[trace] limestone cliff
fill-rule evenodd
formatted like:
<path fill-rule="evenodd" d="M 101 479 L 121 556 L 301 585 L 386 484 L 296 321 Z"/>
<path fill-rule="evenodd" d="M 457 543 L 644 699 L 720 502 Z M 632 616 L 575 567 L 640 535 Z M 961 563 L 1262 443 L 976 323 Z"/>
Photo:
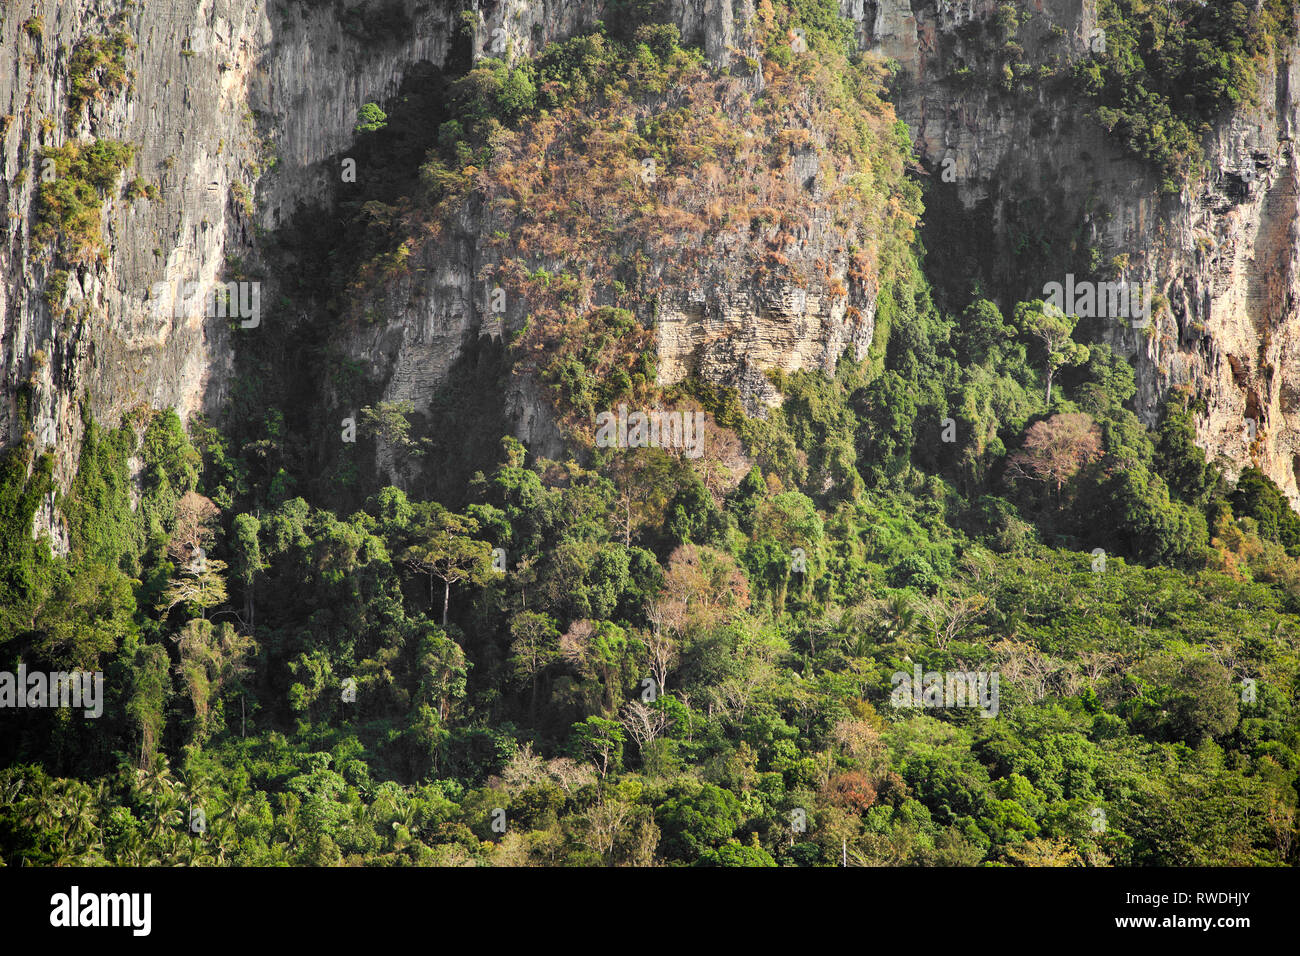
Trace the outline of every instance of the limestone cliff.
<path fill-rule="evenodd" d="M 1077 223 L 1106 260 L 1127 255 L 1128 279 L 1153 282 L 1168 302 L 1145 331 L 1112 322 L 1107 333 L 1115 347 L 1135 358 L 1139 385 L 1137 411 L 1153 424 L 1161 402 L 1175 387 L 1204 402 L 1206 412 L 1196 418 L 1199 442 L 1232 473 L 1254 461 L 1296 502 L 1300 444 L 1300 318 L 1297 314 L 1297 177 L 1294 135 L 1298 114 L 1291 92 L 1297 77 L 1292 51 L 1286 51 L 1261 76 L 1259 104 L 1223 115 L 1206 140 L 1206 174 L 1196 177 L 1176 196 L 1162 196 L 1152 170 L 1124 154 L 1100 125 L 1083 117 L 1078 104 L 1041 90 L 1013 97 L 987 83 L 953 81 L 958 60 L 977 60 L 963 27 L 995 15 L 996 0 L 845 0 L 842 10 L 856 21 L 861 45 L 899 62 L 898 109 L 913 131 L 920 158 L 935 177 L 952 168 L 962 201 L 969 209 L 983 203 L 1008 256 L 1015 255 L 1006 222 L 1015 206 L 1034 196 L 1046 198 L 1048 214 Z M 1078 60 L 1098 38 L 1095 0 L 1037 0 L 1015 5 L 1024 18 L 1018 38 L 1031 66 Z M 1041 294 L 1041 283 L 1062 280 L 1069 264 L 1062 252 L 1040 270 L 1038 285 L 1024 284 L 1014 292 L 1024 298 Z"/>
<path fill-rule="evenodd" d="M 0 197 L 5 241 L 0 249 L 0 444 L 9 445 L 29 430 L 56 459 L 56 478 L 65 485 L 75 465 L 81 429 L 78 407 L 84 401 L 97 417 L 112 424 L 136 404 L 175 408 L 183 416 L 221 409 L 232 368 L 232 333 L 255 337 L 257 328 L 233 328 L 227 320 L 172 301 L 186 283 L 198 284 L 200 302 L 217 284 L 233 277 L 263 282 L 262 302 L 274 301 L 275 276 L 259 273 L 259 232 L 276 228 L 301 203 L 327 197 L 324 184 L 338 173 L 333 161 L 351 141 L 359 107 L 392 96 L 414 63 L 446 64 L 458 29 L 471 28 L 473 56 L 519 56 L 592 26 L 605 4 L 588 0 L 517 0 L 479 5 L 409 0 L 103 0 L 26 0 L 0 8 Z M 49 242 L 36 241 L 34 209 L 46 152 L 70 142 L 88 144 L 103 138 L 134 146 L 134 159 L 102 204 L 102 246 L 76 263 L 61 261 Z M 117 90 L 101 86 L 85 105 L 72 109 L 73 64 L 79 45 L 119 34 L 131 38 L 122 66 L 130 80 Z M 687 37 L 724 62 L 731 54 L 735 18 L 731 0 L 675 0 L 673 11 Z M 437 379 L 441 360 L 416 349 L 399 360 L 392 391 L 401 395 L 409 378 Z M 458 297 L 438 293 L 434 310 L 456 313 Z M 126 185 L 136 181 L 157 191 L 127 199 Z M 150 293 L 163 283 L 174 290 L 161 306 Z M 743 20 L 751 5 L 734 4 Z"/>
<path fill-rule="evenodd" d="M 320 172 L 313 165 L 349 141 L 358 106 L 391 93 L 412 62 L 446 55 L 450 10 L 421 14 L 388 4 L 411 32 L 367 34 L 365 18 L 380 4 L 313 5 L 252 0 L 157 0 L 149 4 L 39 0 L 0 9 L 0 45 L 6 60 L 0 79 L 0 206 L 4 211 L 0 298 L 0 438 L 11 443 L 24 423 L 55 456 L 61 483 L 73 469 L 81 424 L 76 408 L 84 399 L 98 418 L 111 423 L 136 404 L 175 408 L 184 416 L 221 407 L 230 371 L 232 333 L 257 334 L 197 308 L 174 308 L 171 300 L 184 283 L 195 283 L 206 293 L 243 262 L 241 274 L 266 283 L 264 302 L 273 294 L 274 278 L 256 274 L 257 232 L 316 189 Z M 135 158 L 103 203 L 103 240 L 97 253 L 67 263 L 34 237 L 34 207 L 46 152 L 70 142 L 89 143 L 103 138 L 134 146 Z M 99 88 L 80 109 L 71 105 L 75 56 L 82 44 L 118 34 L 130 38 L 123 65 L 130 80 L 119 89 Z M 157 191 L 127 199 L 125 185 L 136 180 Z M 161 306 L 150 294 L 163 283 L 174 291 Z M 53 273 L 67 271 L 66 294 L 50 284 Z"/>
<path fill-rule="evenodd" d="M 589 27 L 606 12 L 600 0 L 511 0 L 470 6 L 402 0 L 156 0 L 151 3 L 32 0 L 0 11 L 0 117 L 0 204 L 5 212 L 0 286 L 0 438 L 10 444 L 25 426 L 56 452 L 63 481 L 75 462 L 81 400 L 109 422 L 139 402 L 187 414 L 221 408 L 229 382 L 234 339 L 258 333 L 196 310 L 177 317 L 150 298 L 158 284 L 191 281 L 208 288 L 234 275 L 262 281 L 264 303 L 275 299 L 275 277 L 260 272 L 259 235 L 285 221 L 299 204 L 325 198 L 361 105 L 393 94 L 413 65 L 448 62 L 458 30 L 470 29 L 472 55 L 514 57 Z M 862 47 L 898 62 L 897 105 L 931 174 L 953 167 L 965 207 L 988 212 L 990 227 L 1013 259 L 1012 225 L 1025 198 L 1037 196 L 1107 258 L 1125 256 L 1124 278 L 1155 281 L 1166 302 L 1147 331 L 1115 324 L 1106 335 L 1138 364 L 1138 412 L 1152 422 L 1165 395 L 1183 385 L 1206 404 L 1197 426 L 1204 446 L 1233 469 L 1254 458 L 1295 499 L 1300 436 L 1295 244 L 1300 214 L 1292 131 L 1296 118 L 1289 53 L 1262 79 L 1260 105 L 1225 116 L 1208 138 L 1209 171 L 1175 196 L 1162 196 L 1153 173 L 1128 157 L 1074 104 L 1045 91 L 1009 95 L 954 70 L 969 53 L 970 24 L 995 15 L 995 0 L 842 0 Z M 840 224 L 815 209 L 822 150 L 814 143 L 791 159 L 812 214 L 781 237 L 791 275 L 820 275 L 818 281 L 746 281 L 726 252 L 658 291 L 659 374 L 669 383 L 693 367 L 713 381 L 739 386 L 753 412 L 776 399 L 763 369 L 830 368 L 846 346 L 860 354 L 871 340 L 874 290 L 869 282 L 843 286 L 849 263 L 837 244 Z M 501 330 L 518 316 L 490 314 L 480 273 L 501 255 L 486 248 L 487 221 L 469 216 L 445 246 L 421 251 L 423 271 L 370 294 L 384 319 L 351 333 L 348 342 L 392 398 L 426 401 L 470 334 Z M 35 238 L 32 212 L 45 150 L 98 137 L 134 144 L 134 159 L 104 206 L 101 254 L 73 263 L 60 262 Z M 1093 0 L 1022 0 L 1019 41 L 1030 66 L 1086 56 L 1097 17 Z M 751 0 L 672 0 L 668 8 L 684 34 L 719 65 L 737 63 L 753 52 Z M 117 31 L 130 35 L 127 88 L 101 91 L 83 109 L 69 110 L 70 68 L 78 43 Z M 555 435 L 534 382 L 510 397 L 521 435 L 554 451 Z M 1071 260 L 1063 253 L 1038 284 L 1061 279 Z M 138 179 L 158 193 L 127 198 L 126 184 Z M 66 293 L 50 287 L 51 275 L 67 270 Z"/>

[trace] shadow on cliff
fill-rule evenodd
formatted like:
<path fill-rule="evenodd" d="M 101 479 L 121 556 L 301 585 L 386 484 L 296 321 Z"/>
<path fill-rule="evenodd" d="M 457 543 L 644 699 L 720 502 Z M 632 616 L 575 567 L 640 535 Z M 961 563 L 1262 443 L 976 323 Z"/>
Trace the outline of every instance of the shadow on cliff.
<path fill-rule="evenodd" d="M 368 376 L 364 363 L 346 348 L 347 333 L 362 321 L 384 321 L 383 315 L 360 319 L 353 298 L 365 265 L 393 252 L 405 236 L 402 213 L 420 193 L 420 169 L 430 151 L 437 148 L 439 127 L 450 118 L 446 108 L 448 85 L 470 65 L 468 41 L 461 41 L 444 70 L 425 62 L 409 70 L 397 94 L 381 105 L 385 115 L 377 129 L 360 130 L 349 148 L 323 162 L 333 189 L 320 202 L 300 205 L 278 228 L 261 235 L 262 268 L 275 295 L 264 303 L 263 335 L 237 352 L 230 396 L 219 417 L 232 454 L 245 462 L 251 504 L 271 507 L 296 494 L 341 512 L 361 506 L 367 496 L 389 482 L 376 466 L 376 440 L 361 424 L 361 409 L 380 403 L 386 383 Z M 475 470 L 489 470 L 499 459 L 501 436 L 508 433 L 503 405 L 509 371 L 505 347 L 498 341 L 469 337 L 427 409 L 407 412 L 411 439 L 422 453 L 399 469 L 405 491 L 458 506 Z M 355 182 L 336 172 L 346 157 L 355 161 Z M 355 441 L 345 440 L 349 419 L 355 424 Z"/>

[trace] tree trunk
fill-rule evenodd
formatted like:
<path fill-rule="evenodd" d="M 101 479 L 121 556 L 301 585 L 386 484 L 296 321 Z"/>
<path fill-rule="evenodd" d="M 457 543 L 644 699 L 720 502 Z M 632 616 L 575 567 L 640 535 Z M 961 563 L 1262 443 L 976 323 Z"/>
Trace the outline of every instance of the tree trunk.
<path fill-rule="evenodd" d="M 448 616 L 449 600 L 450 581 L 449 579 L 444 582 L 444 596 L 442 618 L 442 626 L 446 629 Z"/>

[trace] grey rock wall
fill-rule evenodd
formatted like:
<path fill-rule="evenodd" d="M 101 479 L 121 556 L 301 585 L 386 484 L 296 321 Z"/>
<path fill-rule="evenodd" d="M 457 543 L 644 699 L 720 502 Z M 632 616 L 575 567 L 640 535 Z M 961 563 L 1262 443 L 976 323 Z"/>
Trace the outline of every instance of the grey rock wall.
<path fill-rule="evenodd" d="M 841 11 L 855 20 L 863 47 L 899 62 L 903 76 L 897 108 L 911 128 L 923 163 L 933 171 L 953 162 L 963 202 L 970 207 L 1012 184 L 1018 195 L 1067 196 L 1053 207 L 1055 215 L 1081 218 L 1106 259 L 1128 255 L 1130 281 L 1152 282 L 1170 305 L 1143 330 L 1116 321 L 1109 329 L 1113 346 L 1137 360 L 1139 416 L 1153 425 L 1165 398 L 1176 388 L 1205 401 L 1208 411 L 1197 420 L 1198 442 L 1233 475 L 1247 464 L 1257 464 L 1300 504 L 1296 475 L 1300 460 L 1300 317 L 1297 313 L 1297 180 L 1294 132 L 1299 117 L 1292 93 L 1297 77 L 1290 50 L 1261 78 L 1259 106 L 1226 114 L 1207 139 L 1207 173 L 1175 196 L 1162 196 L 1152 171 L 1122 153 L 1098 125 L 1081 117 L 1078 104 L 1047 96 L 1006 96 L 984 84 L 950 82 L 951 65 L 938 55 L 965 22 L 993 15 L 996 0 L 844 0 Z M 1028 62 L 1043 63 L 1062 48 L 1070 61 L 1085 56 L 1097 25 L 1095 0 L 1020 0 L 1015 6 L 1030 17 L 1021 32 Z M 1042 279 L 1062 282 L 1063 268 Z"/>
<path fill-rule="evenodd" d="M 275 229 L 302 202 L 320 201 L 362 104 L 393 94 L 414 63 L 444 63 L 463 18 L 448 2 L 402 1 L 396 8 L 407 28 L 372 34 L 375 6 L 355 0 L 152 0 L 144 5 L 86 0 L 23 0 L 0 8 L 0 212 L 0 441 L 19 438 L 21 403 L 28 401 L 31 431 L 56 452 L 60 482 L 74 468 L 82 400 L 110 424 L 137 404 L 175 408 L 183 416 L 220 408 L 230 383 L 233 336 L 258 333 L 194 309 L 176 317 L 149 296 L 158 283 L 215 285 L 235 258 L 256 274 L 259 230 Z M 951 83 L 942 53 L 964 23 L 993 14 L 995 0 L 842 0 L 863 47 L 901 64 L 899 106 L 930 169 L 951 158 L 968 205 L 989 197 L 999 182 L 1072 193 L 1092 235 L 1108 254 L 1129 255 L 1129 278 L 1155 281 L 1170 305 L 1149 330 L 1114 327 L 1113 344 L 1138 360 L 1140 415 L 1152 422 L 1169 390 L 1182 385 L 1208 403 L 1197 429 L 1202 444 L 1232 469 L 1255 460 L 1296 500 L 1300 437 L 1300 347 L 1297 341 L 1297 207 L 1295 69 L 1288 60 L 1264 80 L 1261 105 L 1226 117 L 1208 143 L 1209 175 L 1174 197 L 1162 197 L 1150 172 L 1126 157 L 1071 104 Z M 663 374 L 671 378 L 693 361 L 714 379 L 740 385 L 757 406 L 776 400 L 757 368 L 829 367 L 843 347 L 865 348 L 871 325 L 847 326 L 837 306 L 811 293 L 795 303 L 791 290 L 726 287 L 711 293 L 666 289 L 660 340 Z M 422 265 L 426 271 L 379 293 L 381 321 L 362 328 L 350 344 L 383 380 L 387 398 L 427 402 L 469 334 L 500 332 L 512 316 L 494 317 L 483 308 L 476 223 L 466 222 L 459 235 Z M 103 256 L 71 267 L 66 298 L 52 307 L 43 300 L 48 277 L 58 264 L 31 237 L 42 149 L 97 137 L 120 139 L 139 149 L 124 178 L 158 185 L 159 199 L 127 199 L 119 193 L 105 203 Z M 607 15 L 600 0 L 504 0 L 471 8 L 474 56 L 531 54 Z M 92 103 L 84 116 L 67 118 L 68 60 L 77 41 L 119 29 L 133 36 L 131 89 Z M 753 0 L 672 0 L 670 7 L 688 41 L 700 43 L 716 63 L 754 52 L 746 32 Z M 1084 56 L 1095 21 L 1094 0 L 1021 0 L 1029 61 L 1064 43 L 1070 57 Z M 511 399 L 523 437 L 555 446 L 535 389 L 521 385 Z M 44 22 L 39 40 L 22 29 L 31 15 Z M 263 302 L 274 297 L 274 276 L 264 276 Z M 1256 421 L 1251 442 L 1244 419 Z"/>

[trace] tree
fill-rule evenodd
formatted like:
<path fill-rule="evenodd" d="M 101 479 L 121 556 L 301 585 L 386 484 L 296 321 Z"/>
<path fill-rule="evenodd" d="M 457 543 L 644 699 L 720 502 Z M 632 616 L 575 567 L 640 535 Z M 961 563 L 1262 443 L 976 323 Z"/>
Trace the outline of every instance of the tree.
<path fill-rule="evenodd" d="M 887 597 L 881 604 L 880 622 L 882 631 L 882 638 L 887 641 L 896 641 L 903 640 L 912 633 L 916 626 L 917 613 L 904 592 L 895 592 Z"/>
<path fill-rule="evenodd" d="M 962 357 L 975 364 L 982 364 L 1011 340 L 1014 330 L 1006 324 L 996 304 L 986 299 L 975 299 L 967 306 L 962 315 L 960 333 L 958 340 Z"/>
<path fill-rule="evenodd" d="M 736 517 L 738 526 L 743 533 L 752 536 L 759 506 L 767 494 L 767 487 L 761 471 L 758 466 L 754 466 L 742 479 L 738 486 L 727 497 L 727 511 Z"/>
<path fill-rule="evenodd" d="M 429 767 L 437 768 L 439 751 L 451 735 L 439 715 L 437 709 L 427 704 L 420 704 L 416 708 L 408 733 L 414 744 L 413 759 L 413 770 L 418 773 Z"/>
<path fill-rule="evenodd" d="M 793 576 L 797 593 L 807 594 L 822 565 L 821 547 L 824 536 L 824 525 L 812 500 L 800 492 L 784 492 L 762 502 L 758 507 L 755 525 L 757 540 L 745 551 L 744 560 L 751 572 L 751 580 L 761 580 L 772 595 L 774 611 L 779 615 L 784 613 L 788 586 Z M 795 548 L 800 550 L 801 561 L 796 565 Z"/>
<path fill-rule="evenodd" d="M 773 868 L 778 865 L 766 849 L 758 845 L 744 845 L 735 840 L 731 840 L 717 848 L 706 848 L 699 854 L 698 865 L 704 867 L 742 867 L 749 868 L 758 867 Z"/>
<path fill-rule="evenodd" d="M 257 648 L 252 638 L 238 633 L 232 624 L 224 621 L 219 625 L 207 620 L 193 620 L 188 622 L 173 639 L 178 645 L 180 660 L 178 670 L 185 682 L 195 713 L 195 738 L 201 742 L 211 730 L 210 712 L 212 703 L 219 700 L 223 691 L 250 671 L 246 658 Z"/>
<path fill-rule="evenodd" d="M 357 122 L 354 128 L 354 133 L 373 132 L 383 129 L 387 123 L 388 116 L 375 102 L 370 102 L 363 105 L 358 111 Z"/>
<path fill-rule="evenodd" d="M 949 644 L 975 623 L 989 608 L 989 599 L 980 593 L 948 600 L 942 596 L 925 600 L 921 606 L 921 612 L 935 637 L 937 647 L 941 650 L 946 650 Z"/>
<path fill-rule="evenodd" d="M 209 548 L 215 535 L 212 525 L 219 516 L 219 509 L 210 499 L 191 491 L 182 496 L 177 502 L 175 508 L 173 528 L 168 544 L 168 555 L 178 564 L 188 564 L 201 561 Z"/>
<path fill-rule="evenodd" d="M 690 472 L 684 474 L 684 484 L 667 504 L 665 531 L 672 540 L 679 543 L 707 543 L 721 540 L 727 527 L 725 518 L 701 480 Z"/>
<path fill-rule="evenodd" d="M 247 625 L 251 628 L 254 624 L 254 587 L 257 576 L 264 568 L 258 536 L 260 524 L 254 516 L 247 514 L 239 514 L 233 520 L 230 540 L 232 576 L 243 592 Z"/>
<path fill-rule="evenodd" d="M 675 549 L 669 560 L 662 590 L 646 604 L 646 617 L 652 627 L 645 637 L 651 678 L 655 680 L 658 694 L 665 694 L 667 677 L 679 662 L 682 644 L 689 631 L 707 632 L 728 621 L 740 611 L 749 606 L 750 596 L 745 577 L 729 554 L 712 549 L 688 544 Z"/>
<path fill-rule="evenodd" d="M 603 795 L 581 818 L 582 843 L 598 854 L 607 865 L 611 865 L 613 850 L 634 808 L 625 801 L 614 798 L 608 798 Z"/>
<path fill-rule="evenodd" d="M 139 767 L 143 769 L 153 765 L 157 745 L 165 725 L 165 708 L 170 688 L 168 677 L 168 656 L 165 648 L 155 643 L 132 647 L 130 662 L 131 685 L 125 710 L 139 728 L 141 735 Z"/>
<path fill-rule="evenodd" d="M 1235 515 L 1253 518 L 1257 521 L 1260 535 L 1268 539 L 1280 543 L 1292 557 L 1300 554 L 1300 519 L 1276 484 L 1259 469 L 1252 467 L 1243 470 L 1229 499 Z"/>
<path fill-rule="evenodd" d="M 646 616 L 652 627 L 645 637 L 650 675 L 654 681 L 657 694 L 665 693 L 667 676 L 679 662 L 679 636 L 685 627 L 685 605 L 670 599 L 654 599 L 647 603 Z"/>
<path fill-rule="evenodd" d="M 1147 559 L 1176 566 L 1197 566 L 1204 562 L 1208 533 L 1206 518 L 1200 511 L 1170 500 L 1164 480 L 1140 463 L 1130 462 L 1113 476 L 1106 490 L 1109 506 L 1112 511 L 1111 526 L 1119 539 L 1127 544 L 1128 550 Z"/>
<path fill-rule="evenodd" d="M 544 669 L 560 658 L 559 632 L 549 616 L 529 611 L 525 611 L 516 615 L 510 625 L 511 640 L 509 664 L 517 680 L 531 682 L 530 715 L 535 720 L 539 676 Z"/>
<path fill-rule="evenodd" d="M 1183 740 L 1195 747 L 1207 738 L 1221 737 L 1237 725 L 1239 718 L 1239 692 L 1229 671 L 1205 653 L 1183 647 L 1176 647 L 1153 658 L 1142 667 L 1141 675 L 1149 684 L 1144 695 L 1128 704 L 1135 724 L 1168 739 Z"/>
<path fill-rule="evenodd" d="M 640 751 L 644 754 L 647 748 L 664 733 L 671 723 L 663 708 L 647 704 L 639 700 L 632 700 L 625 703 L 620 711 L 620 722 L 627 733 L 637 744 Z"/>
<path fill-rule="evenodd" d="M 305 712 L 310 720 L 313 706 L 333 683 L 333 664 L 329 656 L 323 648 L 316 647 L 309 651 L 301 653 L 289 663 L 290 674 L 297 680 L 289 686 L 289 696 L 291 707 L 296 711 Z"/>
<path fill-rule="evenodd" d="M 1068 365 L 1077 365 L 1087 360 L 1090 354 L 1087 346 L 1072 341 L 1071 336 L 1078 317 L 1067 315 L 1054 305 L 1038 300 L 1017 304 L 1015 311 L 1016 324 L 1024 335 L 1039 342 L 1044 348 L 1045 405 L 1050 408 L 1054 375 L 1059 369 Z"/>
<path fill-rule="evenodd" d="M 77 565 L 71 574 L 60 575 L 54 588 L 41 606 L 33 628 L 40 635 L 34 646 L 44 660 L 54 666 L 94 670 L 99 668 L 101 657 L 114 651 L 135 631 L 134 617 L 137 611 L 131 580 L 115 567 L 96 560 L 86 560 Z"/>
<path fill-rule="evenodd" d="M 1102 449 L 1100 431 L 1090 416 L 1082 413 L 1064 413 L 1036 423 L 1028 430 L 1023 447 L 1011 455 L 1009 461 L 1009 474 L 1052 485 L 1058 502 L 1062 488 L 1083 466 L 1100 457 Z"/>
<path fill-rule="evenodd" d="M 186 604 L 198 611 L 201 617 L 206 617 L 207 611 L 224 603 L 228 595 L 223 572 L 226 568 L 226 563 L 212 558 L 184 566 L 177 577 L 170 580 L 158 603 L 158 608 L 166 617 L 177 605 Z"/>
<path fill-rule="evenodd" d="M 1078 369 L 1086 381 L 1071 391 L 1082 409 L 1097 417 L 1103 417 L 1132 399 L 1136 392 L 1136 383 L 1133 367 L 1122 356 L 1116 355 L 1109 345 L 1102 343 L 1090 345 L 1088 361 Z"/>
<path fill-rule="evenodd" d="M 454 701 L 462 700 L 466 694 L 469 665 L 466 660 L 465 653 L 459 644 L 442 634 L 434 632 L 422 638 L 418 662 L 418 671 L 420 678 L 420 697 L 423 702 L 436 704 L 438 718 L 444 722 L 448 719 Z"/>
<path fill-rule="evenodd" d="M 611 464 L 610 471 L 618 490 L 617 509 L 610 519 L 627 547 L 639 530 L 664 523 L 669 500 L 677 493 L 676 481 L 680 475 L 680 463 L 663 449 L 640 449 L 638 454 L 618 455 Z"/>
<path fill-rule="evenodd" d="M 410 438 L 411 424 L 407 417 L 414 412 L 414 404 L 409 401 L 381 402 L 374 407 L 368 406 L 361 408 L 360 418 L 366 429 L 377 437 L 385 471 L 390 471 L 397 480 L 401 481 L 401 474 L 394 457 L 399 456 L 402 463 L 407 464 L 425 454 L 430 444 L 428 439 L 414 439 Z"/>
<path fill-rule="evenodd" d="M 886 369 L 854 398 L 860 421 L 857 452 L 858 461 L 880 476 L 898 472 L 906 467 L 916 443 L 914 436 L 918 407 L 918 398 L 909 382 L 894 369 Z"/>
<path fill-rule="evenodd" d="M 749 606 L 750 597 L 745 577 L 730 554 L 710 548 L 684 544 L 670 555 L 661 598 L 684 611 L 692 624 L 709 627 L 725 622 Z"/>
<path fill-rule="evenodd" d="M 178 569 L 170 578 L 156 606 L 165 615 L 178 605 L 189 604 L 205 618 L 208 610 L 224 603 L 228 597 L 224 574 L 226 562 L 207 557 L 215 536 L 213 525 L 221 512 L 211 500 L 194 492 L 188 492 L 176 502 L 172 532 L 167 544 L 167 553 Z"/>
<path fill-rule="evenodd" d="M 1186 503 L 1196 505 L 1203 504 L 1218 483 L 1217 469 L 1207 461 L 1204 451 L 1195 444 L 1195 429 L 1191 414 L 1168 403 L 1158 429 L 1159 438 L 1154 459 L 1155 468 L 1165 479 L 1171 493 Z"/>
<path fill-rule="evenodd" d="M 827 800 L 834 805 L 840 806 L 860 815 L 866 812 L 876 801 L 877 792 L 870 779 L 864 774 L 858 771 L 848 771 L 831 776 L 824 787 Z"/>
<path fill-rule="evenodd" d="M 441 580 L 444 585 L 441 623 L 444 629 L 447 625 L 451 585 L 467 582 L 478 584 L 487 583 L 492 573 L 492 551 L 489 544 L 470 537 L 478 531 L 478 522 L 471 518 L 455 514 L 433 502 L 428 507 L 428 514 L 413 533 L 417 541 L 403 552 L 403 559 L 409 567 L 428 576 L 432 605 L 434 580 Z"/>
<path fill-rule="evenodd" d="M 729 791 L 708 783 L 679 785 L 677 792 L 658 809 L 656 817 L 663 834 L 663 847 L 668 856 L 679 860 L 688 861 L 698 858 L 706 849 L 719 847 L 732 836 L 744 817 L 739 799 Z"/>
<path fill-rule="evenodd" d="M 606 776 L 611 767 L 616 768 L 621 762 L 626 736 L 618 722 L 593 716 L 574 724 L 571 733 L 572 745 L 578 753 L 590 760 L 596 765 L 602 778 Z"/>

